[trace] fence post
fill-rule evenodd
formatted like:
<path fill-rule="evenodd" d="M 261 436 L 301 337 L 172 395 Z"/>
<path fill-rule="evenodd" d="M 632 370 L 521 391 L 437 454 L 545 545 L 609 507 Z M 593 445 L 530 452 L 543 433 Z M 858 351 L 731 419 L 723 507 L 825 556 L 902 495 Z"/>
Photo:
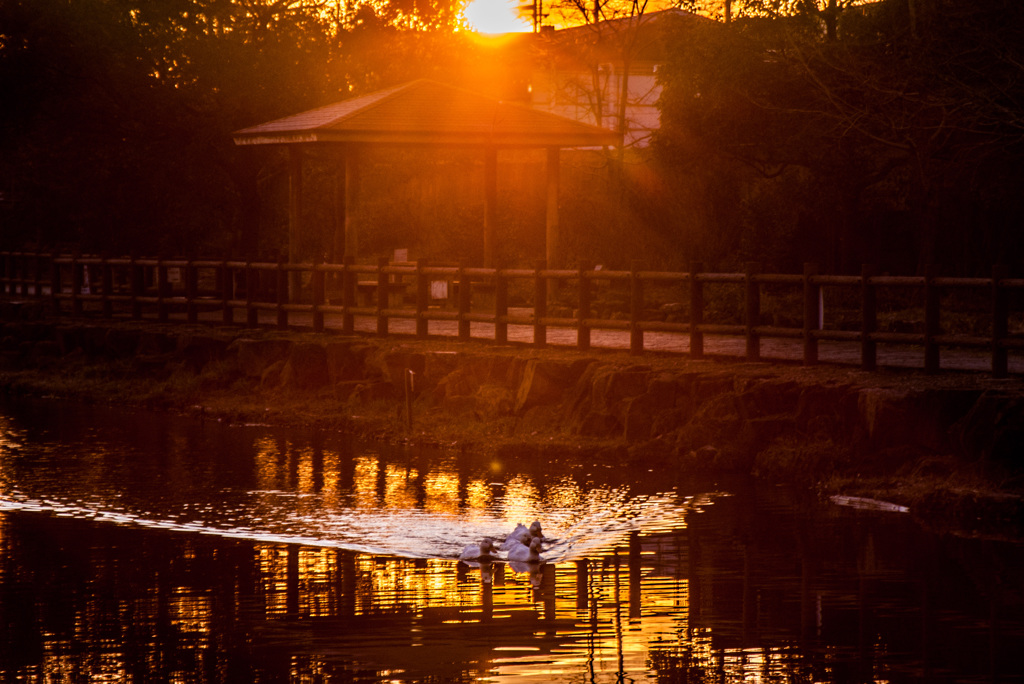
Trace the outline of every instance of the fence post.
<path fill-rule="evenodd" d="M 588 351 L 591 347 L 591 328 L 586 322 L 591 316 L 592 297 L 591 282 L 589 275 L 593 268 L 593 263 L 586 261 L 581 261 L 579 265 L 578 285 L 579 291 L 579 296 L 577 316 L 577 346 L 580 351 Z"/>
<path fill-rule="evenodd" d="M 502 344 L 507 343 L 508 337 L 508 324 L 507 320 L 508 312 L 508 278 L 503 271 L 499 269 L 495 269 L 495 342 Z"/>
<path fill-rule="evenodd" d="M 187 321 L 191 324 L 198 322 L 198 305 L 197 301 L 198 293 L 198 270 L 194 263 L 194 259 L 187 259 L 185 268 L 186 308 Z"/>
<path fill-rule="evenodd" d="M 83 276 L 82 267 L 79 263 L 80 253 L 76 250 L 71 257 L 72 290 L 71 294 L 72 306 L 72 314 L 77 317 L 82 315 L 83 311 L 83 305 L 80 297 L 83 284 Z"/>
<path fill-rule="evenodd" d="M 13 295 L 17 293 L 16 278 L 17 280 L 17 254 L 12 252 L 6 252 L 0 262 L 3 266 L 2 293 Z"/>
<path fill-rule="evenodd" d="M 313 330 L 318 333 L 323 332 L 324 328 L 324 314 L 322 308 L 325 303 L 325 273 L 322 266 L 324 262 L 312 264 L 311 281 L 312 309 Z"/>
<path fill-rule="evenodd" d="M 23 297 L 28 295 L 29 279 L 28 253 L 24 252 L 19 252 L 9 255 L 8 268 L 5 275 L 8 282 L 6 291 L 12 295 L 19 295 Z"/>
<path fill-rule="evenodd" d="M 19 266 L 17 270 L 20 281 L 20 293 L 22 297 L 28 297 L 30 279 L 29 272 L 29 256 L 27 252 L 20 252 L 18 256 Z"/>
<path fill-rule="evenodd" d="M 229 325 L 233 323 L 233 312 L 231 302 L 234 298 L 234 274 L 228 264 L 228 260 L 225 258 L 220 267 L 221 290 L 222 302 L 222 322 Z"/>
<path fill-rule="evenodd" d="M 378 257 L 377 269 L 377 295 L 376 299 L 377 317 L 377 334 L 385 337 L 388 333 L 388 319 L 385 311 L 389 305 L 389 274 L 384 270 L 388 267 L 389 260 L 387 256 Z"/>
<path fill-rule="evenodd" d="M 52 310 L 54 315 L 59 315 L 61 310 L 60 297 L 62 293 L 61 268 L 58 262 L 59 255 L 55 251 L 51 256 L 51 281 L 50 286 L 51 290 Z"/>
<path fill-rule="evenodd" d="M 546 269 L 547 264 L 546 260 L 539 260 L 535 262 L 534 297 L 534 345 L 540 347 L 546 346 L 546 325 L 542 322 L 547 315 L 547 282 L 541 272 Z"/>
<path fill-rule="evenodd" d="M 861 341 L 861 368 L 866 371 L 875 371 L 877 367 L 877 342 L 871 337 L 877 330 L 877 295 L 876 288 L 871 279 L 875 273 L 875 267 L 870 264 L 863 264 L 861 274 L 861 316 L 862 320 Z"/>
<path fill-rule="evenodd" d="M 43 295 L 44 267 L 44 257 L 43 253 L 37 251 L 35 257 L 35 274 L 34 291 L 36 299 L 41 299 Z"/>
<path fill-rule="evenodd" d="M 36 299 L 41 299 L 43 295 L 43 277 L 44 273 L 43 264 L 43 253 L 37 250 L 36 253 L 36 267 L 35 271 L 32 275 L 33 279 L 33 292 L 35 293 Z"/>
<path fill-rule="evenodd" d="M 169 306 L 165 300 L 167 296 L 168 288 L 168 269 L 164 262 L 164 257 L 159 257 L 157 265 L 157 289 L 158 311 L 158 320 L 164 322 L 168 320 L 169 316 Z"/>
<path fill-rule="evenodd" d="M 2 272 L 0 279 L 0 292 L 13 295 L 17 294 L 17 254 L 13 252 L 6 252 L 0 260 L 0 269 Z"/>
<path fill-rule="evenodd" d="M 1008 376 L 1008 350 L 1003 344 L 1003 340 L 1007 337 L 1008 333 L 1009 298 L 1006 290 L 1002 285 L 1000 281 L 1008 276 L 1008 268 L 1004 265 L 995 265 L 992 270 L 992 374 L 994 378 L 1004 378 Z"/>
<path fill-rule="evenodd" d="M 759 323 L 760 315 L 760 286 L 756 278 L 760 270 L 759 264 L 755 262 L 747 262 L 745 272 L 745 279 L 746 291 L 745 298 L 746 356 L 747 360 L 754 361 L 760 360 L 760 340 L 756 329 Z"/>
<path fill-rule="evenodd" d="M 356 274 L 351 270 L 355 262 L 354 257 L 350 256 L 344 256 L 343 261 L 344 269 L 342 275 L 342 303 L 343 307 L 342 324 L 342 332 L 345 334 L 352 334 L 354 330 L 354 316 L 350 310 L 356 306 Z"/>
<path fill-rule="evenodd" d="M 277 328 L 281 330 L 286 330 L 288 326 L 288 312 L 285 307 L 290 302 L 289 285 L 289 271 L 287 268 L 288 263 L 284 257 L 279 257 L 276 270 L 276 318 Z"/>
<path fill-rule="evenodd" d="M 699 329 L 703 322 L 704 305 L 703 284 L 699 279 L 699 275 L 703 270 L 704 264 L 695 260 L 690 267 L 690 302 L 689 311 L 690 333 L 690 354 L 692 358 L 698 359 L 703 358 L 704 353 L 703 344 L 703 332 Z"/>
<path fill-rule="evenodd" d="M 427 259 L 419 259 L 416 263 L 416 337 L 423 339 L 427 338 L 429 329 L 429 322 L 426 316 L 429 310 L 430 292 L 428 276 L 423 271 L 430 265 Z"/>
<path fill-rule="evenodd" d="M 818 329 L 821 318 L 820 298 L 821 286 L 813 282 L 812 278 L 818 274 L 818 265 L 814 263 L 805 263 L 803 274 L 803 294 L 804 302 L 803 325 L 803 364 L 812 366 L 818 362 L 818 340 L 814 333 Z"/>
<path fill-rule="evenodd" d="M 246 323 L 247 327 L 254 328 L 258 327 L 259 322 L 258 309 L 254 306 L 256 298 L 257 280 L 257 272 L 253 267 L 251 261 L 247 261 L 245 268 L 246 290 Z"/>
<path fill-rule="evenodd" d="M 103 316 L 108 319 L 113 317 L 113 303 L 111 299 L 114 293 L 113 272 L 113 268 L 109 261 L 109 255 L 102 255 L 101 260 L 102 286 L 102 306 Z"/>
<path fill-rule="evenodd" d="M 131 299 L 132 318 L 137 320 L 142 318 L 142 304 L 138 299 L 143 296 L 144 288 L 144 267 L 136 263 L 136 256 L 132 255 L 129 259 Z"/>
<path fill-rule="evenodd" d="M 632 261 L 630 267 L 630 353 L 634 355 L 642 354 L 644 343 L 644 335 L 641 323 L 644 303 L 643 284 L 639 276 L 640 261 Z"/>
<path fill-rule="evenodd" d="M 934 284 L 937 268 L 930 264 L 926 267 L 925 278 L 925 373 L 936 373 L 940 368 L 940 348 L 933 338 L 940 333 L 940 300 L 938 288 Z"/>
<path fill-rule="evenodd" d="M 471 309 L 471 295 L 472 295 L 470 279 L 465 272 L 465 263 L 460 263 L 458 270 L 458 336 L 460 340 L 469 340 L 471 335 L 471 323 L 467 317 Z"/>

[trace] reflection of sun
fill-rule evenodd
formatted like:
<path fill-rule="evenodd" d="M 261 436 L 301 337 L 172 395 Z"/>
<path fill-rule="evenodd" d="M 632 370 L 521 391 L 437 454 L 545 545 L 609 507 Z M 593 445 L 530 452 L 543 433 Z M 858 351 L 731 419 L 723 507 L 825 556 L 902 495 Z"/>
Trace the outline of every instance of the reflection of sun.
<path fill-rule="evenodd" d="M 476 32 L 491 34 L 530 31 L 532 27 L 528 20 L 518 16 L 516 0 L 472 0 L 465 9 L 465 15 L 471 26 Z"/>

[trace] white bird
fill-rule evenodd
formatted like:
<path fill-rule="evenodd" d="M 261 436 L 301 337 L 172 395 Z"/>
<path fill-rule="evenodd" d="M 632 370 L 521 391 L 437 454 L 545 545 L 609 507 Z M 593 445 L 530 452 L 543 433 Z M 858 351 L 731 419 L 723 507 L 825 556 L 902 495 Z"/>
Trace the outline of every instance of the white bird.
<path fill-rule="evenodd" d="M 515 544 L 508 551 L 507 558 L 509 562 L 524 563 L 540 563 L 541 538 L 535 537 L 530 542 L 529 546 L 522 544 Z"/>
<path fill-rule="evenodd" d="M 501 546 L 501 550 L 510 550 L 516 545 L 528 545 L 533 538 L 543 539 L 540 522 L 535 520 L 528 529 L 524 524 L 517 524 L 516 528 L 508 535 Z"/>
<path fill-rule="evenodd" d="M 478 544 L 473 544 L 467 545 L 459 556 L 459 560 L 465 561 L 470 560 L 489 560 L 492 556 L 498 550 L 490 537 L 484 539 Z"/>

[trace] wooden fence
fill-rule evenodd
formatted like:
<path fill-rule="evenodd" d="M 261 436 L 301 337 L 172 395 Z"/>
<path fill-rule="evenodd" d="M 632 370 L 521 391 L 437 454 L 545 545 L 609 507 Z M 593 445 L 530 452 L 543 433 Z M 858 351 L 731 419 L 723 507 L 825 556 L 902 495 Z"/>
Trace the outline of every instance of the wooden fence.
<path fill-rule="evenodd" d="M 492 324 L 486 338 L 508 343 L 509 326 L 531 326 L 533 345 L 546 346 L 548 328 L 574 329 L 577 349 L 589 350 L 594 330 L 628 331 L 629 350 L 636 355 L 645 352 L 645 332 L 660 332 L 688 336 L 688 354 L 696 359 L 705 356 L 705 335 L 739 336 L 745 339 L 745 359 L 760 360 L 763 338 L 788 338 L 802 342 L 802 361 L 817 364 L 819 341 L 857 342 L 863 370 L 876 370 L 879 343 L 923 348 L 925 371 L 940 371 L 940 348 L 979 348 L 990 354 L 992 376 L 1007 377 L 1009 350 L 1024 350 L 1024 336 L 1010 333 L 1012 306 L 1024 289 L 1024 279 L 1007 278 L 1003 267 L 995 267 L 991 278 L 875 275 L 867 265 L 859 276 L 824 275 L 808 264 L 802 274 L 768 274 L 749 264 L 743 273 L 708 273 L 696 262 L 688 272 L 648 271 L 635 264 L 629 271 L 612 271 L 586 264 L 574 270 L 548 269 L 542 261 L 530 269 L 498 269 L 432 265 L 426 261 L 391 263 L 384 257 L 375 264 L 293 264 L 201 259 L 116 258 L 3 251 L 0 255 L 0 293 L 8 298 L 47 300 L 55 313 L 257 326 L 297 327 L 296 318 L 303 317 L 302 326 L 319 332 L 328 327 L 353 334 L 356 316 L 376 319 L 376 334 L 388 335 L 391 320 L 415 320 L 415 336 L 427 338 L 429 321 L 455 321 L 454 337 L 469 341 L 473 322 Z M 902 289 L 922 317 L 907 330 L 880 330 L 879 292 Z M 944 293 L 969 302 L 985 330 L 949 333 L 942 326 Z M 841 292 L 840 298 L 855 315 L 838 328 L 824 325 L 823 289 Z M 762 301 L 769 295 L 789 310 L 766 324 Z M 595 306 L 596 297 L 614 295 L 619 306 L 613 313 Z"/>

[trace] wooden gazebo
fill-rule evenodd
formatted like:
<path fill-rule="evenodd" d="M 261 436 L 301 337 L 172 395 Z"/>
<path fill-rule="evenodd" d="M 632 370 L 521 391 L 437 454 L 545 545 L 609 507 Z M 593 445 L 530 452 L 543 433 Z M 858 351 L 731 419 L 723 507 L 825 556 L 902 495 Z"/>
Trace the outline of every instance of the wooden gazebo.
<path fill-rule="evenodd" d="M 370 145 L 457 147 L 479 148 L 484 156 L 484 267 L 493 267 L 497 187 L 497 153 L 500 148 L 546 148 L 546 257 L 552 268 L 560 264 L 558 198 L 560 149 L 568 147 L 592 147 L 620 145 L 619 133 L 513 103 L 503 102 L 459 88 L 429 80 L 418 80 L 237 131 L 233 135 L 236 145 L 287 144 L 289 152 L 290 199 L 289 204 L 289 259 L 295 259 L 296 238 L 301 232 L 303 148 L 310 145 L 334 145 L 341 149 L 344 159 L 345 183 L 344 254 L 358 256 L 358 231 L 352 216 L 358 198 L 359 150 Z"/>

